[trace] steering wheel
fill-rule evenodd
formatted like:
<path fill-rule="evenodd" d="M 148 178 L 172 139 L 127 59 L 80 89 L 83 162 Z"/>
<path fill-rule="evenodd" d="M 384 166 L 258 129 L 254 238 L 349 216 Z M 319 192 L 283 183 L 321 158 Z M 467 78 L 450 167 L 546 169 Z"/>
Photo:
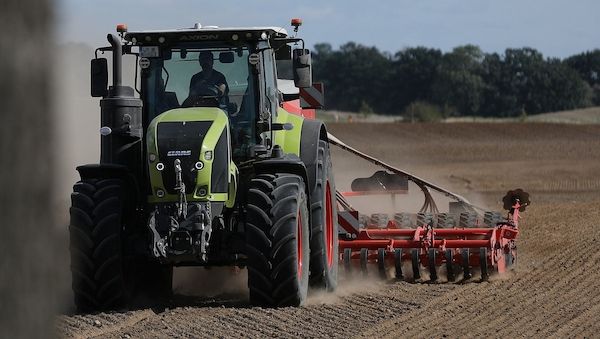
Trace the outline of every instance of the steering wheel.
<path fill-rule="evenodd" d="M 188 107 L 218 107 L 221 95 L 220 91 L 218 87 L 214 85 L 202 84 L 189 95 L 182 104 L 181 106 L 185 108 Z"/>

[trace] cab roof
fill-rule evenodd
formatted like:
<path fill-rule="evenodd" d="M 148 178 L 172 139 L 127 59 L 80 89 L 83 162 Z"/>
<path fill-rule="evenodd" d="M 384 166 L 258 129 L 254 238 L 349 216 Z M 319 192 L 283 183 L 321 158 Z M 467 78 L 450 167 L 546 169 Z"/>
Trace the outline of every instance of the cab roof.
<path fill-rule="evenodd" d="M 130 41 L 137 45 L 164 43 L 203 41 L 249 41 L 264 40 L 276 38 L 285 38 L 289 36 L 285 28 L 277 27 L 231 27 L 201 26 L 197 23 L 194 28 L 190 28 L 163 30 L 151 30 L 127 32 L 124 37 L 126 41 Z"/>

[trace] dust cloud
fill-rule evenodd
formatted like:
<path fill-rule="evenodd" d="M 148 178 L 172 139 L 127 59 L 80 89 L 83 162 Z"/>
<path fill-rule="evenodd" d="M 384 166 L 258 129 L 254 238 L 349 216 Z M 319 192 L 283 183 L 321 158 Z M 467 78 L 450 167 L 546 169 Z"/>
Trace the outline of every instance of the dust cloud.
<path fill-rule="evenodd" d="M 344 298 L 357 294 L 368 292 L 377 292 L 385 287 L 385 283 L 380 279 L 372 274 L 365 276 L 360 273 L 356 267 L 354 274 L 345 274 L 342 267 L 340 267 L 340 275 L 338 281 L 338 285 L 336 289 L 333 293 L 322 290 L 309 290 L 309 293 L 306 305 L 331 304 L 335 304 L 343 302 Z"/>
<path fill-rule="evenodd" d="M 440 174 L 433 165 L 424 166 L 415 154 L 399 152 L 379 158 L 383 161 L 395 165 L 399 168 L 407 170 L 413 174 L 438 186 L 460 195 L 467 199 L 472 204 L 485 210 L 499 210 L 501 206 L 501 197 L 487 197 L 473 190 L 468 179 L 457 177 L 451 173 Z M 374 195 L 351 197 L 346 197 L 350 204 L 362 214 L 369 215 L 376 213 L 385 213 L 392 217 L 394 213 L 405 212 L 414 213 L 418 212 L 424 202 L 424 195 L 418 186 L 409 181 L 408 194 L 384 195 Z M 366 178 L 371 176 L 382 168 L 332 145 L 332 159 L 337 191 L 350 191 L 352 181 L 357 178 Z M 431 190 L 431 194 L 440 212 L 448 212 L 450 202 L 454 200 L 439 192 Z M 361 145 L 351 145 L 356 147 L 361 151 Z M 427 157 L 426 153 L 423 157 Z"/>

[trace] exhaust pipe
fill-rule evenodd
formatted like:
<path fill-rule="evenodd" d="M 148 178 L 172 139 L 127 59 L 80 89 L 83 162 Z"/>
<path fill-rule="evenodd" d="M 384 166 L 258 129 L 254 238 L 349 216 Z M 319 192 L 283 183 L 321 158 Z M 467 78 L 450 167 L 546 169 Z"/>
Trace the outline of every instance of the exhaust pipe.
<path fill-rule="evenodd" d="M 122 86 L 122 44 L 119 38 L 113 34 L 108 34 L 107 37 L 108 41 L 111 45 L 113 49 L 113 86 L 117 93 L 120 92 L 118 88 Z"/>

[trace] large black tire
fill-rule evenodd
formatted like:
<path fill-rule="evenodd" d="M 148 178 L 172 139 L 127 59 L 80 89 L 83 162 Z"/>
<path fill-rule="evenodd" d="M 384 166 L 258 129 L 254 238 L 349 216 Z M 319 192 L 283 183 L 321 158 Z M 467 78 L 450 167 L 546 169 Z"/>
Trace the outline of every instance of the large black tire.
<path fill-rule="evenodd" d="M 325 141 L 319 141 L 318 152 L 318 157 L 316 165 L 316 174 L 317 176 L 316 185 L 311 195 L 311 222 L 310 255 L 310 285 L 315 288 L 321 288 L 331 292 L 335 290 L 337 286 L 339 257 L 338 252 L 338 227 L 337 214 L 336 191 L 328 143 Z"/>
<path fill-rule="evenodd" d="M 268 175 L 259 175 L 250 181 L 247 199 L 246 232 L 246 245 L 248 273 L 248 285 L 250 293 L 250 304 L 269 307 L 292 306 L 299 306 L 303 304 L 307 297 L 309 274 L 309 216 L 304 182 L 301 177 L 289 174 L 280 174 Z"/>
<path fill-rule="evenodd" d="M 121 239 L 123 200 L 123 185 L 120 180 L 112 179 L 104 180 L 82 180 L 74 185 L 71 197 L 72 205 L 70 209 L 70 243 L 72 282 L 75 304 L 78 310 L 83 312 L 110 309 L 123 305 L 128 296 L 123 266 L 122 244 Z"/>

